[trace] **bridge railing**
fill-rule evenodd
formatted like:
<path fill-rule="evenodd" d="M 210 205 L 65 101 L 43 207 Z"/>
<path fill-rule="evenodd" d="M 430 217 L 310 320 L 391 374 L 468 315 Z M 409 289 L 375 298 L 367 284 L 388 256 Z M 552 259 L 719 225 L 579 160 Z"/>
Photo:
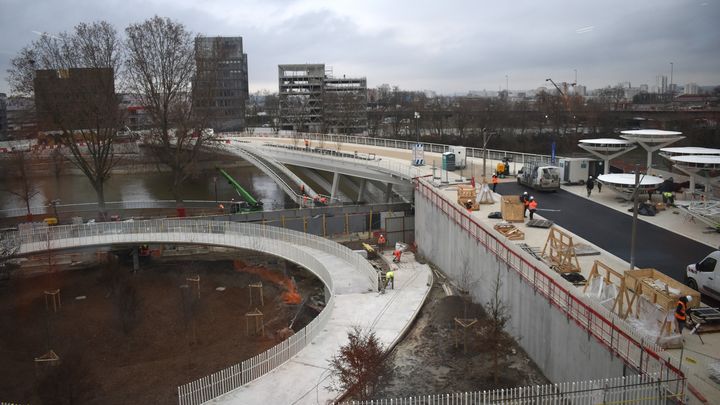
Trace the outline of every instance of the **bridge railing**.
<path fill-rule="evenodd" d="M 558 280 L 550 274 L 551 270 L 531 262 L 499 239 L 487 228 L 470 216 L 456 203 L 440 193 L 426 180 L 418 178 L 415 182 L 417 192 L 421 197 L 426 199 L 479 243 L 495 254 L 498 259 L 516 272 L 540 294 L 544 296 L 552 305 L 571 319 L 590 336 L 594 337 L 612 353 L 623 359 L 626 364 L 645 374 L 657 374 L 667 379 L 678 381 L 674 393 L 683 394 L 685 385 L 685 376 L 680 367 L 673 364 L 672 359 L 657 345 L 645 342 L 635 334 L 626 322 L 603 307 L 585 299 L 572 291 L 566 282 Z"/>
<path fill-rule="evenodd" d="M 280 133 L 264 132 L 256 131 L 252 133 L 243 132 L 221 133 L 220 136 L 246 137 L 261 137 L 290 138 L 299 137 L 305 139 L 332 144 L 333 143 L 347 143 L 397 149 L 411 150 L 416 141 L 364 136 L 333 134 L 303 133 L 296 133 L 293 131 L 281 131 Z M 522 166 L 525 162 L 536 161 L 544 163 L 549 163 L 552 159 L 551 155 L 525 153 L 492 149 L 487 149 L 487 158 L 491 160 L 502 160 L 506 158 Z M 424 146 L 424 150 L 431 153 L 442 153 L 447 151 L 451 145 L 425 142 L 421 142 Z M 479 158 L 483 157 L 483 148 L 467 147 L 466 152 L 467 157 Z M 562 157 L 556 156 L 556 160 Z"/>

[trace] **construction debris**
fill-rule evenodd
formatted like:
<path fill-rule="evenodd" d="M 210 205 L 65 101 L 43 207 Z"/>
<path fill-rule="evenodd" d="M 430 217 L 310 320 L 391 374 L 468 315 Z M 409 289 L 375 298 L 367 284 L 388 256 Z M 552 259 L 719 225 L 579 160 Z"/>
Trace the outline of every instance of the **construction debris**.
<path fill-rule="evenodd" d="M 532 219 L 527 222 L 527 226 L 531 227 L 542 228 L 549 228 L 553 226 L 555 222 L 551 221 L 542 219 Z"/>
<path fill-rule="evenodd" d="M 524 240 L 525 236 L 524 232 L 520 231 L 516 226 L 505 222 L 497 224 L 493 227 L 506 237 L 511 240 Z"/>

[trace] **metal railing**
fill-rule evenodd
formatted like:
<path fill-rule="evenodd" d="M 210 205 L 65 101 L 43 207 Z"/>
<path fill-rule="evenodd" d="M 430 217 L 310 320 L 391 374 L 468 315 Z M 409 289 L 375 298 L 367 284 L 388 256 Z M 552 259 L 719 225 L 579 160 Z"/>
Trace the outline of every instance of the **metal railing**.
<path fill-rule="evenodd" d="M 667 386 L 675 382 L 663 380 L 658 375 L 634 375 L 624 377 L 523 387 L 482 391 L 426 395 L 400 398 L 345 402 L 346 405 L 484 405 L 517 404 L 557 405 L 578 404 L 621 404 L 625 405 L 640 404 L 652 404 L 663 405 L 681 400 L 677 395 L 667 390 Z"/>
<path fill-rule="evenodd" d="M 333 143 L 347 143 L 373 146 L 397 149 L 411 150 L 416 141 L 402 140 L 376 137 L 332 134 L 304 133 L 296 133 L 292 131 L 281 131 L 278 133 L 256 131 L 252 133 L 242 132 L 224 133 L 218 134 L 222 136 L 245 137 L 302 138 L 320 142 Z M 532 161 L 546 163 L 551 162 L 552 156 L 548 155 L 524 153 L 491 149 L 487 149 L 487 158 L 491 160 L 503 160 L 503 158 L 507 158 L 521 165 L 527 162 Z M 426 152 L 435 153 L 442 153 L 448 151 L 450 145 L 434 143 L 421 142 L 424 146 Z M 467 147 L 466 152 L 466 157 L 483 158 L 483 148 Z M 560 155 L 555 158 L 560 159 Z"/>
<path fill-rule="evenodd" d="M 645 374 L 656 374 L 668 380 L 678 381 L 674 394 L 683 394 L 685 386 L 685 375 L 679 367 L 672 364 L 672 360 L 658 345 L 646 343 L 634 333 L 626 323 L 605 308 L 590 301 L 586 302 L 584 298 L 570 290 L 569 284 L 558 281 L 550 275 L 551 269 L 530 262 L 517 251 L 501 241 L 487 228 L 470 216 L 454 202 L 437 192 L 432 185 L 422 178 L 418 178 L 415 182 L 417 194 L 431 203 L 468 234 L 494 254 L 498 259 L 512 269 L 555 307 L 601 343 L 612 353 L 618 356 L 628 365 Z"/>
<path fill-rule="evenodd" d="M 177 200 L 140 200 L 138 201 L 121 201 L 105 202 L 106 211 L 140 209 L 175 209 L 177 206 Z M 86 212 L 92 211 L 97 212 L 99 204 L 96 201 L 91 203 L 58 204 L 54 209 L 51 205 L 35 205 L 30 207 L 32 215 L 54 215 L 55 208 L 59 214 Z M 201 200 L 187 200 L 182 203 L 187 208 L 217 208 L 216 201 Z M 9 209 L 0 210 L 0 218 L 21 217 L 27 215 L 27 208 L 13 208 Z M 217 201 L 224 203 L 231 203 L 228 201 Z"/>

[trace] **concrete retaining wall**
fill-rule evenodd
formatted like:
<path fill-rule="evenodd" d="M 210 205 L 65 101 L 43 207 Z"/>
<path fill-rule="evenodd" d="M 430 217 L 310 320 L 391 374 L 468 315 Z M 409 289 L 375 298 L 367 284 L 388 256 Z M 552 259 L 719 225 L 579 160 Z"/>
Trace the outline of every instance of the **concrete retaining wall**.
<path fill-rule="evenodd" d="M 625 367 L 623 361 L 615 356 L 601 343 L 555 307 L 516 272 L 500 261 L 495 254 L 477 242 L 468 232 L 452 221 L 438 208 L 416 191 L 415 198 L 415 212 L 416 242 L 420 253 L 437 265 L 459 286 L 470 290 L 474 302 L 487 303 L 493 295 L 496 278 L 499 274 L 501 296 L 511 315 L 508 330 L 553 383 L 620 376 L 635 372 Z"/>

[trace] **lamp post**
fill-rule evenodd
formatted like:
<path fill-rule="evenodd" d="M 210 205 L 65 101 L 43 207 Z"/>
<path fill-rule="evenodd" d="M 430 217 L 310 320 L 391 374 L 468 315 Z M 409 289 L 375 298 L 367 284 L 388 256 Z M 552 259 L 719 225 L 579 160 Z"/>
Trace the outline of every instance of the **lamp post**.
<path fill-rule="evenodd" d="M 58 214 L 57 207 L 61 201 L 60 199 L 54 199 L 50 201 L 50 204 L 53 208 L 54 214 L 54 216 L 58 221 L 59 224 L 59 218 Z"/>
<path fill-rule="evenodd" d="M 218 180 L 217 176 L 213 176 L 214 189 L 215 197 L 215 204 L 217 207 L 218 203 L 218 199 L 217 184 L 217 180 Z"/>
<path fill-rule="evenodd" d="M 420 139 L 419 134 L 419 125 L 420 113 L 418 112 L 414 112 L 415 126 L 416 138 L 416 142 L 419 144 Z"/>

